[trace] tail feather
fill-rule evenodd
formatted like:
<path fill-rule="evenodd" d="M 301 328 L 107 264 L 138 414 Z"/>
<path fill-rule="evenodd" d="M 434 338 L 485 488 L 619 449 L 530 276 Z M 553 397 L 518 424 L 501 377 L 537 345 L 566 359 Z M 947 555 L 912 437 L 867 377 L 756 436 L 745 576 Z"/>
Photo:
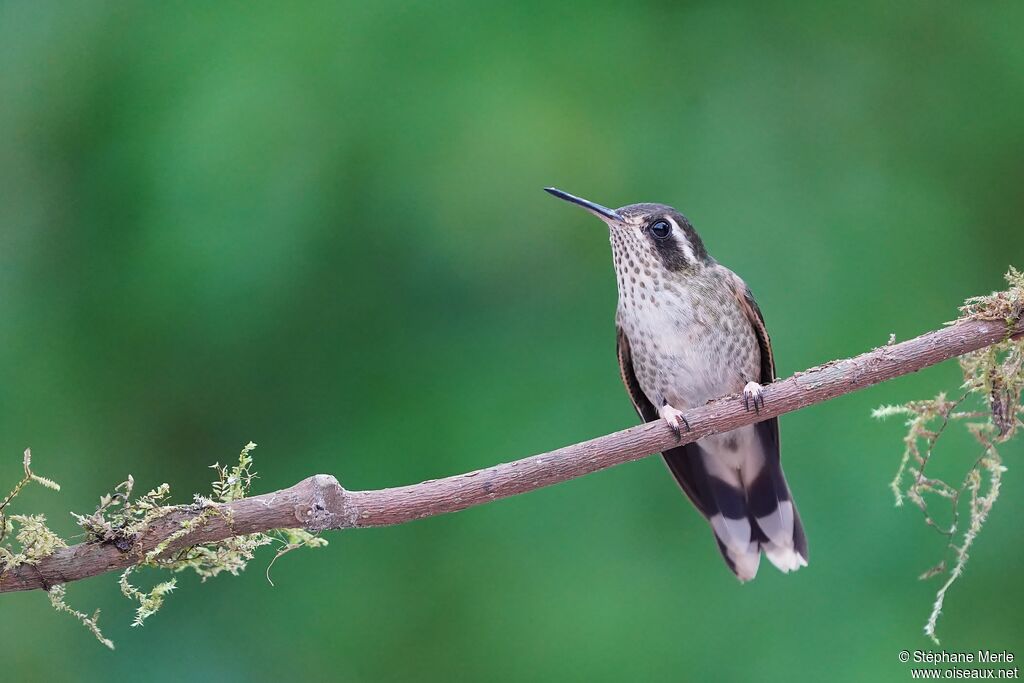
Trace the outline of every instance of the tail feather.
<path fill-rule="evenodd" d="M 750 543 L 746 549 L 731 548 L 726 546 L 716 532 L 716 541 L 726 564 L 742 583 L 751 580 L 755 577 L 758 570 L 761 556 L 757 542 Z"/>
<path fill-rule="evenodd" d="M 704 440 L 665 452 L 664 456 L 669 468 L 695 506 L 709 521 L 726 564 L 742 582 L 756 577 L 762 551 L 774 566 L 786 573 L 807 565 L 807 545 L 801 521 L 783 474 L 778 456 L 777 427 L 760 423 L 750 433 L 738 435 L 743 446 L 727 452 L 721 450 L 720 443 Z"/>
<path fill-rule="evenodd" d="M 766 455 L 762 468 L 746 488 L 748 509 L 751 519 L 761 530 L 763 537 L 761 545 L 772 564 L 785 573 L 807 565 L 807 547 L 801 521 L 793 500 L 778 458 L 771 450 L 766 449 Z M 761 444 L 771 443 L 772 435 L 768 429 L 760 427 L 762 423 L 755 427 Z"/>

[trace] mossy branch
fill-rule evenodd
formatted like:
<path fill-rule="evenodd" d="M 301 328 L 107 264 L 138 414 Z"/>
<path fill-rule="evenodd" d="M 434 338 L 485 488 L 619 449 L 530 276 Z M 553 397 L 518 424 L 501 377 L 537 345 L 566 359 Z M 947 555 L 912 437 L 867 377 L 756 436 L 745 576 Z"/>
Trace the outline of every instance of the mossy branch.
<path fill-rule="evenodd" d="M 961 310 L 961 320 L 1002 320 L 1007 326 L 1006 336 L 997 343 L 961 356 L 959 361 L 964 381 L 956 398 L 950 400 L 944 391 L 932 399 L 911 401 L 898 406 L 884 406 L 874 411 L 874 417 L 905 416 L 907 428 L 904 453 L 891 487 L 898 507 L 908 498 L 921 512 L 926 524 L 943 537 L 945 554 L 940 562 L 919 576 L 923 580 L 946 576 L 938 591 L 923 632 L 938 645 L 936 627 L 949 589 L 962 575 L 969 558 L 969 553 L 1000 492 L 1004 467 L 999 447 L 1013 438 L 1024 423 L 1024 405 L 1020 402 L 1024 384 L 1024 338 L 1013 339 L 1013 326 L 1024 317 L 1024 274 L 1011 267 L 1006 276 L 1008 290 L 966 300 Z M 952 423 L 961 423 L 981 448 L 965 473 L 951 482 L 933 475 L 931 466 L 939 439 Z M 936 503 L 945 510 L 946 523 L 939 522 L 931 507 Z M 967 523 L 961 520 L 961 503 L 966 499 Z"/>
<path fill-rule="evenodd" d="M 192 569 L 204 581 L 225 571 L 235 575 L 244 570 L 258 548 L 276 542 L 281 545 L 270 565 L 284 554 L 302 547 L 320 547 L 328 542 L 301 528 L 280 528 L 249 533 L 238 533 L 228 504 L 245 499 L 256 476 L 252 469 L 251 453 L 257 444 L 249 442 L 240 453 L 238 463 L 232 467 L 212 466 L 219 476 L 213 483 L 212 498 L 196 494 L 192 505 L 168 505 L 170 486 L 166 483 L 133 498 L 134 480 L 130 475 L 109 494 L 103 495 L 95 512 L 90 515 L 72 514 L 88 540 L 76 547 L 103 546 L 116 549 L 132 559 L 121 574 L 119 585 L 125 598 L 139 603 L 132 626 L 140 626 L 162 606 L 165 596 L 176 588 L 176 578 L 158 583 L 146 592 L 129 583 L 129 576 L 138 569 L 148 567 L 176 573 Z M 67 548 L 65 542 L 47 527 L 43 515 L 4 515 L 4 511 L 28 483 L 35 482 L 48 488 L 59 490 L 58 484 L 31 472 L 31 453 L 26 449 L 24 459 L 25 476 L 0 504 L 0 583 L 21 569 L 33 567 L 52 557 L 58 549 Z M 66 604 L 66 576 L 58 583 L 44 582 L 53 607 L 76 618 L 91 631 L 102 644 L 113 649 L 113 642 L 103 636 L 98 624 L 99 610 L 90 616 Z M 206 540 L 198 531 L 215 517 L 222 517 L 235 533 L 213 540 Z M 177 525 L 170 533 L 154 535 L 155 545 L 151 548 L 139 541 L 157 527 L 158 523 Z M 8 540 L 16 523 L 18 527 L 13 541 Z"/>
<path fill-rule="evenodd" d="M 158 547 L 163 557 L 196 545 L 277 529 L 299 527 L 315 533 L 326 530 L 393 525 L 460 510 L 548 486 L 646 456 L 677 445 L 814 405 L 988 346 L 1024 333 L 1024 321 L 1016 321 L 1009 329 L 1004 321 L 966 320 L 901 343 L 883 346 L 851 359 L 833 361 L 768 385 L 765 389 L 765 407 L 758 413 L 745 410 L 740 396 L 728 396 L 685 413 L 692 430 L 679 437 L 662 422 L 651 422 L 542 454 L 462 474 L 401 487 L 369 491 L 346 491 L 332 475 L 317 474 L 283 490 L 223 503 L 211 502 L 206 506 L 175 506 L 147 523 L 134 537 L 84 543 L 59 549 L 33 565 L 20 565 L 0 573 L 0 592 L 42 589 L 140 564 Z M 185 527 L 192 527 L 186 536 L 179 533 Z"/>
<path fill-rule="evenodd" d="M 137 567 L 196 571 L 204 580 L 222 571 L 240 572 L 258 547 L 277 539 L 282 545 L 274 559 L 297 547 L 314 547 L 327 542 L 314 535 L 326 530 L 393 525 L 464 509 L 544 487 L 809 406 L 963 355 L 966 392 L 983 393 L 991 399 L 986 413 L 957 411 L 964 398 L 950 402 L 944 397 L 880 409 L 876 414 L 911 414 L 907 448 L 894 489 L 902 501 L 901 479 L 905 470 L 916 477 L 905 493 L 923 510 L 930 525 L 940 527 L 929 515 L 921 493 L 933 493 L 955 502 L 966 492 L 971 504 L 971 521 L 959 546 L 949 544 L 959 557 L 939 595 L 927 628 L 932 637 L 945 592 L 962 571 L 967 551 L 994 502 L 1002 469 L 993 445 L 1009 439 L 1021 424 L 1022 357 L 1024 329 L 1024 277 L 1010 269 L 1011 290 L 968 300 L 960 319 L 943 328 L 901 343 L 890 343 L 853 358 L 827 363 L 765 386 L 765 403 L 759 412 L 747 411 L 740 396 L 724 397 L 684 413 L 691 430 L 679 436 L 659 420 L 546 453 L 458 475 L 407 486 L 369 491 L 346 491 L 332 475 L 314 475 L 284 490 L 248 497 L 253 478 L 249 443 L 233 468 L 214 466 L 218 475 L 211 497 L 197 496 L 191 505 L 167 505 L 168 486 L 164 484 L 132 500 L 132 477 L 102 498 L 95 514 L 75 516 L 90 540 L 68 547 L 46 527 L 43 516 L 5 516 L 4 511 L 21 488 L 31 481 L 56 489 L 55 483 L 31 473 L 29 451 L 25 455 L 25 477 L 0 504 L 0 592 L 46 589 L 54 606 L 79 618 L 105 644 L 112 646 L 100 633 L 95 618 L 69 608 L 64 601 L 66 583 L 116 570 L 124 570 L 120 583 L 123 594 L 139 603 L 134 625 L 140 625 L 161 606 L 164 596 L 175 588 L 174 580 L 162 582 L 146 593 L 127 581 Z M 934 443 L 951 419 L 986 417 L 970 428 L 985 450 L 959 488 L 923 475 Z M 22 525 L 15 545 L 3 541 L 13 531 L 12 520 Z M 982 469 L 990 474 L 987 493 L 982 493 Z M 942 421 L 937 431 L 926 427 L 933 418 Z M 956 530 L 956 516 L 951 529 L 940 530 L 951 538 Z M 917 440 L 925 439 L 926 452 L 919 450 Z M 944 564 L 929 575 L 946 571 Z"/>

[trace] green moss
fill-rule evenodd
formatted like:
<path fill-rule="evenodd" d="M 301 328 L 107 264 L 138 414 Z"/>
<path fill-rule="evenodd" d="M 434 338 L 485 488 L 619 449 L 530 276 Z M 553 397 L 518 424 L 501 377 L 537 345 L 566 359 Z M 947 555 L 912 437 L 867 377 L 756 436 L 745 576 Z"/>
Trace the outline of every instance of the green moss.
<path fill-rule="evenodd" d="M 133 500 L 131 498 L 135 484 L 134 479 L 130 474 L 127 479 L 116 486 L 113 493 L 108 493 L 103 495 L 95 512 L 89 515 L 71 514 L 78 524 L 86 533 L 87 541 L 113 544 L 121 550 L 127 550 L 132 547 L 139 535 L 151 522 L 176 508 L 164 504 L 170 493 L 170 485 L 164 483 Z"/>
<path fill-rule="evenodd" d="M 100 643 L 112 650 L 114 649 L 114 643 L 103 635 L 98 625 L 98 620 L 100 612 L 98 608 L 91 616 L 70 607 L 65 601 L 66 595 L 66 586 L 61 583 L 52 587 L 48 591 L 48 597 L 53 608 L 59 612 L 67 613 L 80 621 L 84 626 L 90 630 Z"/>
<path fill-rule="evenodd" d="M 60 487 L 56 482 L 36 474 L 31 470 L 31 449 L 25 449 L 23 456 L 24 476 L 0 503 L 0 582 L 4 573 L 21 565 L 35 565 L 59 548 L 66 547 L 66 542 L 45 525 L 46 517 L 40 514 L 19 515 L 8 515 L 7 510 L 17 496 L 28 484 L 33 482 L 51 490 L 59 491 Z M 98 641 L 110 649 L 114 648 L 113 642 L 104 637 L 98 626 L 99 609 L 91 616 L 71 608 L 66 602 L 66 589 L 64 585 L 54 585 L 47 591 L 52 608 L 76 618 L 94 634 Z"/>
<path fill-rule="evenodd" d="M 211 465 L 211 469 L 216 469 L 219 479 L 211 484 L 216 502 L 227 503 L 246 497 L 256 476 L 251 470 L 252 460 L 251 453 L 258 446 L 254 442 L 249 442 L 240 453 L 238 463 L 230 468 L 223 467 L 218 464 Z"/>
<path fill-rule="evenodd" d="M 127 579 L 136 567 L 129 567 L 121 575 L 119 579 L 119 586 L 123 595 L 128 599 L 137 601 L 141 604 L 137 609 L 135 618 L 132 623 L 133 627 L 141 626 L 146 618 L 156 613 L 162 607 L 164 596 L 176 589 L 176 580 L 172 579 L 157 584 L 148 592 L 141 591 L 130 583 Z"/>
<path fill-rule="evenodd" d="M 24 476 L 0 503 L 0 574 L 23 564 L 33 565 L 54 552 L 58 548 L 66 547 L 66 543 L 56 534 L 46 526 L 46 517 L 40 514 L 26 515 L 8 515 L 7 510 L 15 498 L 27 484 L 34 482 L 55 491 L 60 491 L 59 485 L 53 481 L 35 474 L 31 469 L 31 450 L 26 448 L 23 455 Z"/>
<path fill-rule="evenodd" d="M 112 544 L 124 552 L 132 552 L 139 537 L 154 521 L 176 511 L 194 512 L 175 531 L 121 574 L 119 584 L 123 596 L 138 603 L 132 626 L 140 626 L 163 606 L 165 597 L 177 587 L 176 578 L 160 581 L 146 591 L 132 584 L 129 578 L 144 567 L 174 573 L 192 569 L 203 581 L 225 572 L 235 575 L 244 570 L 258 548 L 275 543 L 281 544 L 270 565 L 285 553 L 298 548 L 324 546 L 327 541 L 301 529 L 287 529 L 237 536 L 216 542 L 191 545 L 167 552 L 215 515 L 230 515 L 221 506 L 248 496 L 255 477 L 251 453 L 257 444 L 250 442 L 240 452 L 237 464 L 230 467 L 211 466 L 218 473 L 209 495 L 195 494 L 190 505 L 169 505 L 170 487 L 166 482 L 133 499 L 135 482 L 131 474 L 110 493 L 101 496 L 96 510 L 89 515 L 71 514 L 85 533 L 87 542 Z M 27 449 L 24 456 L 24 477 L 0 504 L 0 581 L 3 572 L 23 564 L 34 564 L 67 544 L 46 526 L 44 515 L 6 515 L 7 507 L 27 484 L 34 482 L 51 489 L 60 490 L 57 484 L 30 471 L 31 455 Z M 89 629 L 102 644 L 113 649 L 113 643 L 102 635 L 97 623 L 99 611 L 90 616 L 67 605 L 65 585 L 55 585 L 47 592 L 54 609 L 73 616 Z"/>

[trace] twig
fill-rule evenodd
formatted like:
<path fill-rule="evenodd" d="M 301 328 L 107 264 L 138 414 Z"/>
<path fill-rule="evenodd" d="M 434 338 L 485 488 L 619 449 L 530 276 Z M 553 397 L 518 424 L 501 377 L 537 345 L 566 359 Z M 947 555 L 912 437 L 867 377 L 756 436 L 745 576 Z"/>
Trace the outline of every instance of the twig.
<path fill-rule="evenodd" d="M 1024 333 L 1024 320 L 1009 328 L 1004 321 L 973 320 L 960 322 L 901 343 L 883 346 L 851 359 L 829 362 L 765 387 L 765 404 L 759 413 L 745 411 L 741 396 L 726 397 L 684 413 L 691 430 L 679 437 L 662 422 L 648 423 L 532 457 L 458 475 L 408 486 L 368 491 L 347 491 L 331 475 L 314 475 L 289 488 L 220 505 L 223 514 L 210 515 L 189 534 L 164 546 L 166 554 L 192 545 L 281 528 L 303 527 L 311 531 L 392 525 L 456 511 L 541 488 L 659 452 L 667 448 L 807 407 L 935 364 Z M 32 566 L 22 565 L 0 575 L 0 592 L 42 589 L 132 566 L 181 528 L 182 523 L 203 513 L 191 506 L 183 506 L 155 520 L 125 551 L 110 543 L 84 543 L 61 549 Z"/>

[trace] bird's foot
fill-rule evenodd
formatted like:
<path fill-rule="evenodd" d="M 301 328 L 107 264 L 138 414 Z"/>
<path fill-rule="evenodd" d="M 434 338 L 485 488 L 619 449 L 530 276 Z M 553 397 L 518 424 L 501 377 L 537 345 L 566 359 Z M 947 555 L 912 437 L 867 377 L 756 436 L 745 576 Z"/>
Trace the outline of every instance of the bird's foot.
<path fill-rule="evenodd" d="M 683 412 L 665 403 L 659 410 L 659 414 L 666 422 L 671 429 L 676 433 L 677 437 L 681 434 L 682 430 L 690 431 L 690 427 L 684 416 Z"/>
<path fill-rule="evenodd" d="M 751 381 L 744 386 L 743 391 L 744 406 L 748 413 L 752 406 L 756 413 L 759 413 L 760 408 L 764 406 L 764 391 L 762 386 L 756 382 Z"/>

